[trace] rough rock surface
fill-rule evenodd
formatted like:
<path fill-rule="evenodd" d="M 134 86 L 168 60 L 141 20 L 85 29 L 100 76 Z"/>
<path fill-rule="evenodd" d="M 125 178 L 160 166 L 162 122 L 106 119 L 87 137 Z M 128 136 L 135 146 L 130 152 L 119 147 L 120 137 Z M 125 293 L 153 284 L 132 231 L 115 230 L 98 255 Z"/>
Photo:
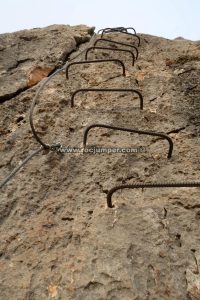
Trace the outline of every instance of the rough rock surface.
<path fill-rule="evenodd" d="M 112 63 L 93 65 L 75 66 L 70 69 L 68 82 L 63 72 L 50 81 L 40 96 L 34 112 L 34 123 L 41 138 L 48 143 L 61 142 L 64 146 L 81 147 L 85 126 L 95 123 L 104 123 L 127 127 L 168 133 L 174 142 L 174 151 L 171 159 L 167 159 L 167 142 L 156 138 L 102 129 L 94 129 L 89 133 L 88 144 L 97 146 L 146 147 L 146 153 L 124 154 L 98 154 L 94 155 L 83 153 L 59 155 L 53 152 L 42 152 L 32 159 L 1 191 L 0 210 L 0 300 L 15 299 L 123 300 L 200 299 L 200 239 L 199 235 L 200 217 L 200 192 L 198 188 L 189 188 L 128 190 L 114 194 L 113 199 L 115 206 L 112 210 L 106 207 L 106 193 L 112 186 L 123 183 L 199 181 L 200 161 L 200 90 L 200 43 L 186 40 L 167 40 L 162 38 L 141 34 L 141 45 L 139 49 L 139 58 L 133 68 L 129 54 L 113 53 L 112 57 L 123 59 L 127 68 L 126 77 L 121 76 L 121 67 Z M 0 112 L 1 128 L 1 150 L 0 175 L 2 179 L 28 155 L 39 146 L 33 137 L 28 120 L 31 101 L 40 83 L 36 83 L 66 61 L 70 53 L 88 39 L 88 28 L 83 26 L 72 27 L 66 26 L 51 26 L 47 28 L 0 35 L 0 90 L 1 108 Z M 81 87 L 117 87 L 138 89 L 144 95 L 144 111 L 139 110 L 138 98 L 126 93 L 104 94 L 87 93 L 76 95 L 74 108 L 70 108 L 70 97 L 72 92 Z M 132 43 L 132 38 L 113 33 L 111 39 Z M 111 55 L 106 51 L 90 54 L 91 58 L 107 58 Z M 84 60 L 84 54 L 79 59 Z"/>
<path fill-rule="evenodd" d="M 86 26 L 78 26 L 72 27 L 63 25 L 61 26 L 52 25 L 44 29 L 25 30 L 14 33 L 0 35 L 0 101 L 8 100 L 40 81 L 42 78 L 36 79 L 41 76 L 37 73 L 41 73 L 45 78 L 50 73 L 58 66 L 66 60 L 70 53 L 76 49 L 77 45 L 89 39 L 88 31 Z"/>

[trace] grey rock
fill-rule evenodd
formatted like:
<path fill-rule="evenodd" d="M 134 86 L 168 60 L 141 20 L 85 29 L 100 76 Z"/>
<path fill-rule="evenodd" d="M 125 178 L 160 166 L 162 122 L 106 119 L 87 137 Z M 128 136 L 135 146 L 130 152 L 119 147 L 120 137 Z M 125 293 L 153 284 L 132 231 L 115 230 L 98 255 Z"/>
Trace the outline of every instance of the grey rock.
<path fill-rule="evenodd" d="M 34 113 L 34 122 L 37 132 L 43 141 L 50 144 L 60 142 L 66 147 L 82 147 L 84 127 L 93 123 L 104 123 L 127 127 L 168 133 L 175 143 L 172 159 L 167 159 L 167 145 L 165 141 L 150 137 L 101 129 L 91 129 L 88 145 L 115 147 L 145 147 L 146 152 L 130 154 L 93 154 L 80 153 L 59 155 L 53 152 L 43 151 L 35 157 L 1 190 L 0 213 L 0 300 L 30 299 L 109 300 L 136 300 L 199 299 L 200 292 L 199 267 L 199 222 L 200 192 L 199 188 L 126 190 L 117 192 L 113 197 L 114 209 L 106 208 L 106 192 L 118 183 L 199 181 L 200 105 L 199 99 L 200 69 L 200 42 L 169 40 L 140 33 L 141 43 L 139 58 L 133 68 L 129 56 L 113 52 L 111 57 L 123 59 L 126 66 L 126 77 L 121 76 L 120 66 L 112 63 L 95 65 L 73 66 L 70 70 L 69 78 L 67 82 L 64 72 L 54 77 L 39 96 Z M 71 54 L 70 58 L 81 51 L 87 45 L 88 35 L 93 32 L 85 26 L 72 27 L 55 25 L 44 29 L 37 29 L 13 34 L 1 35 L 1 51 L 5 59 L 2 63 L 3 80 L 1 86 L 2 95 L 15 93 L 19 88 L 26 88 L 27 77 L 35 67 L 56 68 L 61 58 L 65 57 L 79 45 L 77 51 Z M 1 105 L 0 116 L 1 139 L 0 144 L 0 178 L 4 178 L 29 154 L 39 147 L 30 130 L 29 119 L 30 104 L 40 83 L 36 83 Z M 144 110 L 140 112 L 138 99 L 129 94 L 104 94 L 86 93 L 77 95 L 74 108 L 69 107 L 72 91 L 83 87 L 133 88 L 138 89 L 144 96 Z M 114 33 L 111 38 L 126 42 L 133 42 L 130 37 Z M 107 52 L 91 52 L 91 58 L 104 58 Z M 13 77 L 13 87 L 3 83 L 6 79 L 8 83 Z M 84 53 L 77 59 L 84 60 Z"/>
<path fill-rule="evenodd" d="M 52 72 L 60 63 L 64 63 L 71 52 L 75 50 L 78 45 L 89 40 L 90 36 L 91 28 L 84 26 L 76 26 L 72 27 L 64 25 L 52 25 L 52 26 L 30 30 L 24 30 L 14 33 L 0 35 L 1 54 L 0 59 L 0 102 L 8 100 L 35 84 Z M 30 76 L 36 76 L 34 80 L 30 79 Z M 41 76 L 38 73 L 40 72 Z"/>

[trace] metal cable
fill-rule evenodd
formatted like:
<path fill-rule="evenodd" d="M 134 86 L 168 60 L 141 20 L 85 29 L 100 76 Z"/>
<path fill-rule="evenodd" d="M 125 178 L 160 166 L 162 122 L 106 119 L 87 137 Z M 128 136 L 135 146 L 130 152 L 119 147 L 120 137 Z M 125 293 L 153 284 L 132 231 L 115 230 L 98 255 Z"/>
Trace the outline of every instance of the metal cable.
<path fill-rule="evenodd" d="M 56 75 L 61 72 L 65 70 L 70 62 L 73 61 L 83 53 L 84 53 L 93 41 L 96 36 L 96 33 L 94 33 L 86 47 L 83 49 L 74 57 L 65 63 L 65 65 L 61 68 L 57 70 L 49 77 L 43 82 L 37 91 L 35 97 L 34 97 L 31 105 L 29 119 L 31 128 L 34 136 L 37 141 L 38 142 L 46 149 L 50 149 L 52 150 L 50 145 L 43 142 L 36 132 L 33 121 L 33 114 L 37 99 L 38 99 L 40 93 L 44 88 L 47 83 Z"/>
<path fill-rule="evenodd" d="M 7 182 L 11 180 L 14 175 L 24 166 L 27 162 L 41 151 L 43 150 L 43 149 L 42 145 L 40 148 L 36 150 L 31 154 L 18 166 L 0 183 L 0 188 L 2 188 Z"/>

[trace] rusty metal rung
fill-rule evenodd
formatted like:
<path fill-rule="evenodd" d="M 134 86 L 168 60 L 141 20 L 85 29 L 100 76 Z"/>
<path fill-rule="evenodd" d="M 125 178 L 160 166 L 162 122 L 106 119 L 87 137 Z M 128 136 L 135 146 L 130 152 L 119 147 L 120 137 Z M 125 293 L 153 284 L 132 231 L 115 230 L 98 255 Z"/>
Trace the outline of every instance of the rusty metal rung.
<path fill-rule="evenodd" d="M 117 59 L 104 59 L 100 60 L 91 60 L 85 61 L 73 62 L 67 65 L 66 70 L 66 78 L 69 79 L 69 75 L 68 73 L 70 66 L 74 65 L 87 64 L 96 63 L 111 62 L 119 63 L 122 67 L 123 72 L 123 76 L 125 76 L 126 75 L 125 70 L 125 66 L 123 62 L 121 60 Z"/>
<path fill-rule="evenodd" d="M 129 35 L 133 37 L 136 37 L 138 40 L 138 48 L 140 45 L 140 38 L 137 34 L 133 34 L 128 32 L 123 31 L 119 31 L 119 33 Z M 103 31 L 101 34 L 101 38 L 103 38 L 103 36 L 105 33 L 109 33 L 107 34 L 116 32 L 118 31 L 112 31 L 112 30 L 107 32 Z"/>
<path fill-rule="evenodd" d="M 127 189 L 146 188 L 165 188 L 172 187 L 176 188 L 181 187 L 200 187 L 200 182 L 187 182 L 183 183 L 145 183 L 135 184 L 121 185 L 116 186 L 109 190 L 107 196 L 107 205 L 109 208 L 113 208 L 114 206 L 112 203 L 112 195 L 118 190 Z"/>
<path fill-rule="evenodd" d="M 135 49 L 136 53 L 135 57 L 137 60 L 139 52 L 138 51 L 137 47 L 133 45 L 120 42 L 107 39 L 101 38 L 100 38 L 96 40 L 94 44 L 95 48 L 97 44 L 101 41 L 102 41 L 115 44 L 118 45 L 120 45 L 130 47 L 134 49 Z"/>
<path fill-rule="evenodd" d="M 92 46 L 94 47 L 89 47 L 86 52 L 85 55 L 85 59 L 86 61 L 88 57 L 88 53 L 92 50 L 104 50 L 113 51 L 126 52 L 131 54 L 132 58 L 132 64 L 134 67 L 135 60 L 135 56 L 133 52 L 129 50 L 125 49 L 107 48 L 109 47 L 98 47 Z"/>
<path fill-rule="evenodd" d="M 86 147 L 87 141 L 87 137 L 90 130 L 91 129 L 96 127 L 112 129 L 120 131 L 124 131 L 129 132 L 141 134 L 145 135 L 156 136 L 160 137 L 167 140 L 169 144 L 168 156 L 167 157 L 168 159 L 171 158 L 173 150 L 173 142 L 171 138 L 167 135 L 163 133 L 158 132 L 146 131 L 134 129 L 127 128 L 114 126 L 103 124 L 92 124 L 85 129 L 84 134 L 83 142 L 83 146 Z"/>
<path fill-rule="evenodd" d="M 124 27 L 116 27 L 110 28 L 112 27 L 108 27 L 106 28 L 100 29 L 98 32 L 99 35 L 100 33 L 108 30 L 113 30 L 111 29 L 116 30 L 118 30 L 121 31 L 119 30 L 124 31 L 122 30 L 126 31 L 128 30 Z"/>
<path fill-rule="evenodd" d="M 81 89 L 77 90 L 72 94 L 71 101 L 71 107 L 74 107 L 74 99 L 76 95 L 77 94 L 81 92 L 98 92 L 96 93 L 103 92 L 130 92 L 135 93 L 139 96 L 140 100 L 140 109 L 143 110 L 143 98 L 142 94 L 138 91 L 133 89 L 112 89 L 106 88 L 108 89 L 101 88 L 97 89 L 93 88 L 84 88 L 86 89 Z"/>
<path fill-rule="evenodd" d="M 111 28 L 108 28 L 100 29 L 98 32 L 99 35 L 101 32 L 110 32 L 108 31 L 112 32 L 110 31 L 120 32 L 124 31 L 127 32 L 129 30 L 133 30 L 134 34 L 136 34 L 136 30 L 132 27 L 115 27 Z"/>

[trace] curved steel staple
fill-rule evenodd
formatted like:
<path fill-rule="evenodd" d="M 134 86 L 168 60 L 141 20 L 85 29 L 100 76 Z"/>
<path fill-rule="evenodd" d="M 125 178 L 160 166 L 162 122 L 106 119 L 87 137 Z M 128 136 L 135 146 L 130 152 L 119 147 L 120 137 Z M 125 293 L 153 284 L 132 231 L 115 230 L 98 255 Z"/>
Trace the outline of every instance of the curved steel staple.
<path fill-rule="evenodd" d="M 99 34 L 103 31 L 114 29 L 119 30 L 126 30 L 126 28 L 124 27 L 112 27 L 114 28 L 107 27 L 109 28 L 105 28 L 98 30 L 97 34 L 98 33 Z"/>
<path fill-rule="evenodd" d="M 99 35 L 101 32 L 107 32 L 112 30 L 115 31 L 120 31 L 118 32 L 122 31 L 126 31 L 127 32 L 129 30 L 133 30 L 134 34 L 136 34 L 136 30 L 132 27 L 115 27 L 111 28 L 108 28 L 100 29 L 98 32 Z"/>
<path fill-rule="evenodd" d="M 138 40 L 138 48 L 140 45 L 140 38 L 137 34 L 133 34 L 128 32 L 122 31 L 118 31 L 122 34 L 124 34 L 129 35 L 133 37 L 136 37 Z M 115 31 L 111 31 L 105 32 L 104 30 L 101 34 L 101 38 L 103 38 L 103 35 L 106 33 L 111 33 L 118 32 L 116 30 Z"/>
<path fill-rule="evenodd" d="M 102 31 L 102 32 L 106 33 L 115 32 L 125 32 L 129 33 L 128 30 L 129 29 L 133 29 L 134 33 L 132 33 L 132 34 L 136 35 L 136 33 L 135 29 L 131 27 L 127 27 L 127 28 L 120 29 L 116 28 L 107 28 Z"/>
<path fill-rule="evenodd" d="M 117 191 L 117 190 L 126 189 L 145 188 L 158 188 L 177 187 L 200 187 L 200 182 L 188 182 L 184 183 L 150 183 L 138 184 L 122 185 L 116 186 L 109 190 L 108 194 L 107 195 L 107 205 L 109 208 L 113 208 L 115 206 L 113 205 L 112 204 L 112 197 L 113 193 Z"/>
<path fill-rule="evenodd" d="M 117 27 L 115 28 L 106 28 L 102 30 L 102 33 L 119 32 L 127 32 L 127 29 L 124 27 L 125 28 L 121 27 Z"/>
<path fill-rule="evenodd" d="M 30 155 L 18 166 L 0 183 L 0 188 L 1 188 L 16 174 L 28 161 L 41 151 L 43 150 L 43 146 L 40 147 L 40 148 L 36 150 Z"/>
<path fill-rule="evenodd" d="M 112 43 L 119 45 L 130 47 L 131 47 L 136 50 L 136 59 L 138 58 L 138 54 L 139 54 L 137 47 L 136 47 L 133 45 L 124 43 L 111 40 L 102 38 L 100 38 L 96 40 L 94 44 L 95 48 L 98 42 L 99 43 L 101 41 Z"/>
<path fill-rule="evenodd" d="M 167 140 L 169 144 L 169 149 L 167 159 L 171 158 L 173 149 L 173 142 L 171 138 L 165 134 L 164 133 L 160 133 L 148 131 L 144 131 L 135 129 L 131 129 L 127 128 L 114 126 L 102 124 L 92 124 L 85 129 L 84 134 L 83 142 L 83 146 L 86 147 L 87 141 L 87 137 L 90 130 L 91 129 L 96 127 L 112 129 L 121 131 L 125 131 L 135 133 L 141 134 L 154 136 L 158 136 L 162 138 Z"/>
<path fill-rule="evenodd" d="M 126 52 L 131 54 L 132 58 L 132 64 L 134 67 L 135 60 L 135 56 L 133 52 L 129 50 L 125 49 L 108 48 L 106 48 L 108 47 L 92 47 L 88 48 L 85 54 L 85 59 L 86 61 L 88 57 L 88 53 L 92 50 L 106 50 L 113 51 Z"/>
<path fill-rule="evenodd" d="M 126 27 L 126 30 L 133 30 L 134 33 L 137 34 L 136 30 L 132 27 Z"/>
<path fill-rule="evenodd" d="M 118 63 L 122 66 L 123 72 L 123 76 L 125 76 L 126 75 L 125 70 L 125 66 L 123 62 L 121 60 L 117 59 L 103 59 L 101 60 L 90 60 L 86 61 L 74 62 L 68 64 L 66 68 L 66 78 L 69 79 L 69 74 L 68 74 L 69 72 L 68 71 L 70 66 L 74 65 L 85 64 L 95 63 L 110 62 L 114 62 Z"/>
<path fill-rule="evenodd" d="M 77 93 L 84 92 L 130 92 L 138 94 L 138 95 L 140 99 L 140 109 L 143 110 L 143 98 L 142 94 L 138 91 L 133 89 L 103 89 L 104 88 L 96 89 L 90 88 L 88 89 L 81 89 L 77 90 L 72 94 L 71 101 L 71 107 L 74 107 L 74 99 Z"/>

